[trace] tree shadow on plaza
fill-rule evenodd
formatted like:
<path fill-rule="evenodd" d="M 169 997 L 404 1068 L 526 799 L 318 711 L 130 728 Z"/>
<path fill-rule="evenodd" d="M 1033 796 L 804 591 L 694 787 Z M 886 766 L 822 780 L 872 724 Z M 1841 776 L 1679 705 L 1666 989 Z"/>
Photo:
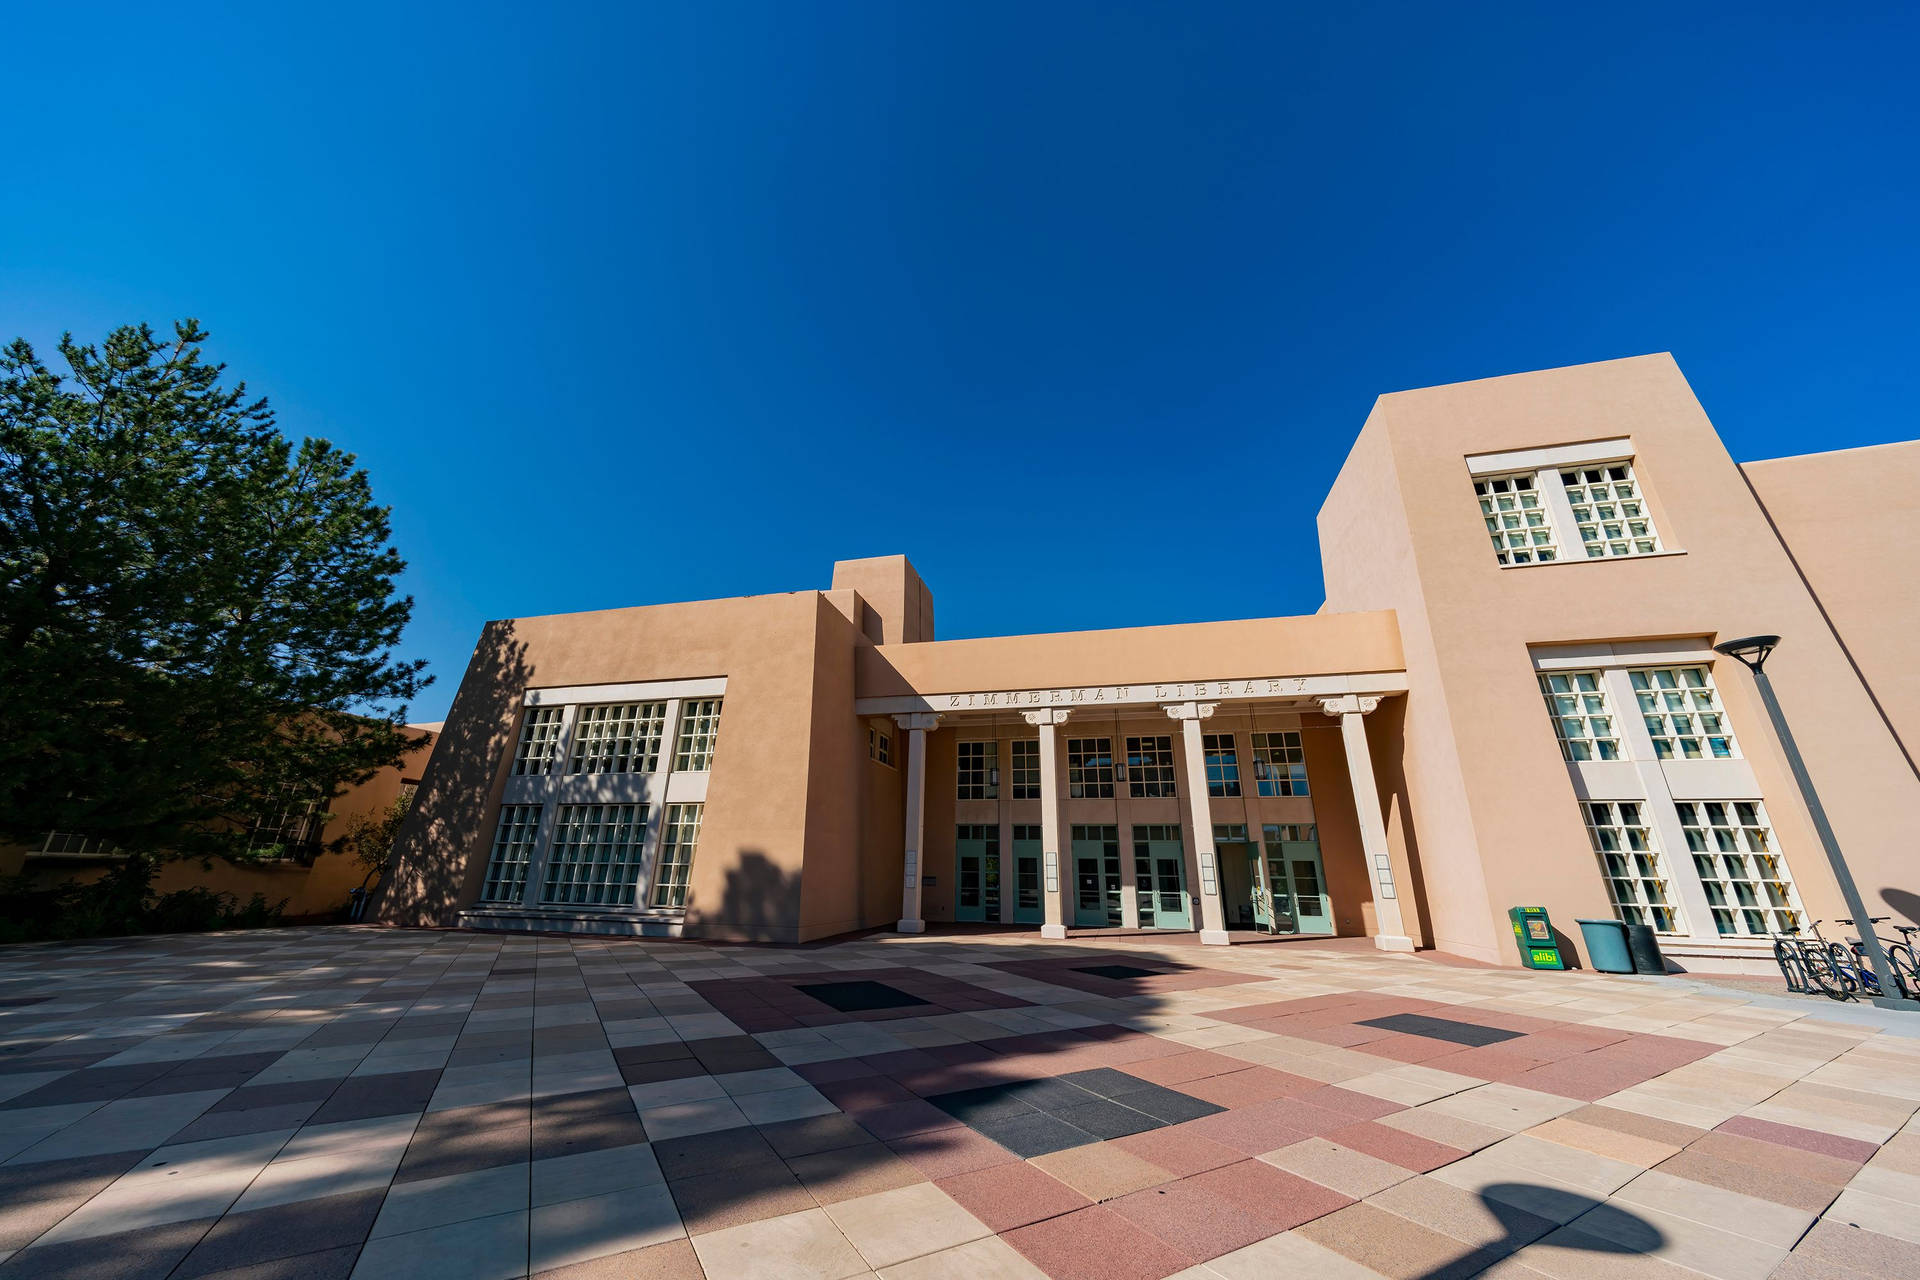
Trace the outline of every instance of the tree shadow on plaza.
<path fill-rule="evenodd" d="M 526 643 L 518 638 L 513 620 L 489 622 L 484 628 L 422 776 L 420 786 L 397 839 L 393 856 L 369 903 L 366 920 L 390 925 L 425 926 L 452 924 L 450 904 L 473 900 L 465 891 L 484 873 L 488 843 L 495 825 L 493 789 L 495 766 L 511 749 L 518 718 L 515 707 L 533 681 Z"/>

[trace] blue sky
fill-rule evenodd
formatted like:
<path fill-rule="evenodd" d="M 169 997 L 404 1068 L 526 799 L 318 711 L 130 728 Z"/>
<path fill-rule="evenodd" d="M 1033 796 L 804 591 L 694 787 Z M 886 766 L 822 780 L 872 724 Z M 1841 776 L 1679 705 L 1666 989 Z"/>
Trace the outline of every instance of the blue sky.
<path fill-rule="evenodd" d="M 414 718 L 441 716 L 484 619 L 825 586 L 833 559 L 905 551 L 930 581 L 944 637 L 1312 612 L 1322 599 L 1313 513 L 1375 395 L 1389 390 L 1671 349 L 1738 459 L 1910 438 L 1920 382 L 1916 360 L 1920 8 L 1831 6 L 732 3 L 683 4 L 96 7 L 31 6 L 11 15 L 0 107 L 14 138 L 0 187 L 0 336 L 100 335 L 117 322 L 199 316 L 216 353 L 274 401 L 289 433 L 325 435 L 359 454 L 393 513 L 417 609 L 407 646 L 439 675 Z"/>

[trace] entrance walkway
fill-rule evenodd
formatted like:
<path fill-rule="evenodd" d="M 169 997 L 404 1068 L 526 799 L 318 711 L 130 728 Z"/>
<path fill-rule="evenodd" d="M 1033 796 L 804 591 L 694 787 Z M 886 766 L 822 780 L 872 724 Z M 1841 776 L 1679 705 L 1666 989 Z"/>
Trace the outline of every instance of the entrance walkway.
<path fill-rule="evenodd" d="M 1202 949 L 1144 937 L 1040 942 L 1029 934 L 870 937 L 806 949 L 334 927 L 0 950 L 0 1277 L 107 1275 L 132 1278 L 589 1277 L 1055 1277 L 1059 1280 L 1430 1277 L 1848 1278 L 1920 1274 L 1920 1038 L 1896 1014 L 1849 1018 L 1668 980 L 1459 967 L 1347 944 Z"/>

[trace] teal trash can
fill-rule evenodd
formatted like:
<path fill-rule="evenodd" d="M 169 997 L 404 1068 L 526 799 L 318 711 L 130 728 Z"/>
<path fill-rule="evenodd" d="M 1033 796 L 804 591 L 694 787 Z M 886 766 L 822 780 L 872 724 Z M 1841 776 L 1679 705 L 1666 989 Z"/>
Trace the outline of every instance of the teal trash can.
<path fill-rule="evenodd" d="M 1632 974 L 1635 969 L 1625 926 L 1617 920 L 1580 919 L 1576 922 L 1580 927 L 1590 963 L 1599 972 Z"/>

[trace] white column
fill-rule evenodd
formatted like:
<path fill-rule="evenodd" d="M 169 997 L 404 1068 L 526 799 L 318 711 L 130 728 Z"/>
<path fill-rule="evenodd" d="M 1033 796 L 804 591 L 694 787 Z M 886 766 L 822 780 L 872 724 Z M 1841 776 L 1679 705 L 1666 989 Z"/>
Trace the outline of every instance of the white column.
<path fill-rule="evenodd" d="M 1163 707 L 1168 716 L 1181 721 L 1190 815 L 1200 884 L 1200 939 L 1203 944 L 1226 945 L 1230 940 L 1225 926 L 1213 833 L 1202 727 L 1202 722 L 1214 712 L 1216 703 L 1187 702 Z"/>
<path fill-rule="evenodd" d="M 926 926 L 921 914 L 922 852 L 924 837 L 925 765 L 927 733 L 938 725 L 940 715 L 931 713 L 895 715 L 896 723 L 908 733 L 907 770 L 905 804 L 902 913 L 896 930 L 903 933 L 923 933 Z"/>
<path fill-rule="evenodd" d="M 1406 932 L 1392 868 L 1392 862 L 1366 736 L 1364 716 L 1377 708 L 1379 697 L 1351 695 L 1319 699 L 1323 713 L 1339 719 L 1363 847 L 1374 889 L 1377 930 L 1374 943 L 1382 950 L 1412 952 L 1416 946 Z"/>
<path fill-rule="evenodd" d="M 1057 778 L 1058 756 L 1055 727 L 1067 722 L 1070 710 L 1050 707 L 1046 710 L 1022 712 L 1025 721 L 1039 730 L 1040 791 L 1045 919 L 1041 931 L 1044 938 L 1063 939 L 1067 936 L 1064 920 L 1064 901 L 1061 884 L 1061 821 Z"/>

